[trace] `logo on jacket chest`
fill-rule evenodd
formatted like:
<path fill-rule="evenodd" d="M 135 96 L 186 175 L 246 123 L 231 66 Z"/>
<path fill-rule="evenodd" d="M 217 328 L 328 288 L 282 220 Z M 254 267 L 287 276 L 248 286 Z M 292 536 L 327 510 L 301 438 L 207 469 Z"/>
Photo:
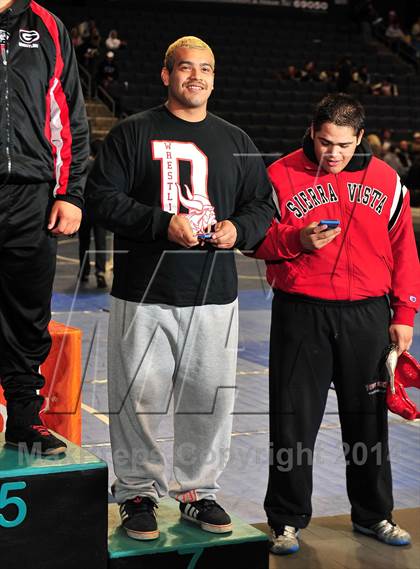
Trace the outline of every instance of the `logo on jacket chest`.
<path fill-rule="evenodd" d="M 381 215 L 385 204 L 387 200 L 387 196 L 380 190 L 367 185 L 352 183 L 347 183 L 347 187 L 349 196 L 349 201 L 352 203 L 356 203 L 367 206 L 373 210 L 379 215 Z"/>
<path fill-rule="evenodd" d="M 325 185 L 318 184 L 313 187 L 307 188 L 296 193 L 286 204 L 286 208 L 298 219 L 305 217 L 310 211 L 320 206 L 331 203 L 335 203 L 339 201 L 338 194 L 330 182 Z M 354 183 L 347 183 L 349 203 L 357 203 L 369 207 L 379 215 L 382 213 L 387 197 L 382 191 L 366 185 Z"/>
<path fill-rule="evenodd" d="M 6 30 L 0 29 L 0 45 L 5 45 L 6 43 L 10 37 L 10 35 Z"/>
<path fill-rule="evenodd" d="M 18 46 L 26 48 L 39 48 L 39 44 L 38 42 L 40 38 L 40 34 L 35 30 L 27 30 L 19 29 L 19 41 Z"/>
<path fill-rule="evenodd" d="M 313 187 L 307 188 L 296 193 L 286 204 L 286 208 L 299 219 L 303 217 L 312 210 L 322 205 L 332 203 L 338 202 L 338 196 L 333 187 L 332 184 L 328 183 L 325 188 L 323 185 L 319 184 Z"/>

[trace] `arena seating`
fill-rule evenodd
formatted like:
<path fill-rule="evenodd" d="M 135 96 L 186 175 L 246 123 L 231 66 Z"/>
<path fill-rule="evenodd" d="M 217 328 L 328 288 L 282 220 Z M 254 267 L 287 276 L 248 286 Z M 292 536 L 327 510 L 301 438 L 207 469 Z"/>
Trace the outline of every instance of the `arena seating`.
<path fill-rule="evenodd" d="M 314 105 L 333 86 L 322 82 L 297 82 L 278 79 L 278 74 L 290 64 L 302 67 L 307 60 L 315 60 L 318 70 L 335 68 L 342 56 L 349 56 L 355 65 L 367 65 L 373 82 L 392 74 L 399 88 L 400 97 L 385 97 L 369 95 L 360 90 L 355 92 L 366 106 L 369 132 L 378 132 L 384 127 L 394 129 L 395 139 L 410 138 L 413 131 L 420 129 L 420 124 L 415 124 L 412 118 L 420 115 L 420 79 L 410 66 L 381 44 L 364 44 L 357 25 L 350 21 L 335 22 L 324 15 L 301 15 L 300 19 L 284 16 L 281 10 L 267 12 L 257 8 L 252 11 L 237 6 L 234 11 L 225 6 L 165 3 L 158 3 L 152 8 L 144 8 L 138 2 L 126 1 L 122 10 L 119 2 L 103 3 L 99 12 L 92 15 L 105 38 L 110 28 L 116 28 L 128 44 L 128 48 L 117 55 L 121 82 L 128 82 L 128 89 L 124 97 L 124 105 L 129 113 L 149 108 L 165 100 L 165 92 L 160 79 L 162 56 L 168 44 L 181 35 L 198 35 L 211 45 L 216 55 L 216 87 L 208 108 L 220 116 L 242 127 L 254 140 L 261 151 L 268 153 L 283 153 L 299 145 L 306 128 Z M 76 14 L 75 8 L 64 19 L 69 26 L 86 17 L 84 13 Z M 55 11 L 62 15 L 64 7 L 51 2 Z"/>

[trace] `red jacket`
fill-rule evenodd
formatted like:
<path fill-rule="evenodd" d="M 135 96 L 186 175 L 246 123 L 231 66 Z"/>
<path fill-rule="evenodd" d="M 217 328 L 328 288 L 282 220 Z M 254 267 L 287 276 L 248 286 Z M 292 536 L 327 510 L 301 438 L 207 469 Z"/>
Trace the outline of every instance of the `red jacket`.
<path fill-rule="evenodd" d="M 407 189 L 402 186 L 396 172 L 384 162 L 370 155 L 354 156 L 344 171 L 336 175 L 325 172 L 317 164 L 310 144 L 306 140 L 304 148 L 276 161 L 267 169 L 278 198 L 281 224 L 275 219 L 254 256 L 266 260 L 268 280 L 271 286 L 285 292 L 333 300 L 357 300 L 389 294 L 394 313 L 393 322 L 413 326 L 415 314 L 419 306 L 420 288 L 420 272 Z M 323 219 L 339 219 L 342 231 L 332 242 L 319 251 L 303 252 L 300 240 L 300 230 L 311 222 Z"/>

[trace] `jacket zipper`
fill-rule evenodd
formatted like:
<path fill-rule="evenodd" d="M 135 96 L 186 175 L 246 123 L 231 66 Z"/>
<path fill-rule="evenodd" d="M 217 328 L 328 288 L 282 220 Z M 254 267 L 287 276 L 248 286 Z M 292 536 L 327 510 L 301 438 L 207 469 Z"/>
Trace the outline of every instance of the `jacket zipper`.
<path fill-rule="evenodd" d="M 349 244 L 347 234 L 347 228 L 344 228 L 344 209 L 342 191 L 337 174 L 335 174 L 336 182 L 338 190 L 341 216 L 341 225 L 344 229 L 344 242 L 347 260 L 347 274 L 348 282 L 347 280 L 348 288 L 348 298 L 350 301 L 351 295 L 351 282 L 352 278 L 351 273 L 351 266 L 349 248 Z"/>
<path fill-rule="evenodd" d="M 6 145 L 5 149 L 6 151 L 7 167 L 8 173 L 5 181 L 6 183 L 11 174 L 12 169 L 11 150 L 11 132 L 10 109 L 9 94 L 8 71 L 8 59 L 7 57 L 9 52 L 8 35 L 8 25 L 6 25 L 5 36 L 5 43 L 1 47 L 2 65 L 4 69 L 4 85 L 5 91 L 4 95 L 5 103 L 6 127 L 6 135 L 5 139 Z M 8 24 L 10 12 L 8 14 L 7 24 Z"/>

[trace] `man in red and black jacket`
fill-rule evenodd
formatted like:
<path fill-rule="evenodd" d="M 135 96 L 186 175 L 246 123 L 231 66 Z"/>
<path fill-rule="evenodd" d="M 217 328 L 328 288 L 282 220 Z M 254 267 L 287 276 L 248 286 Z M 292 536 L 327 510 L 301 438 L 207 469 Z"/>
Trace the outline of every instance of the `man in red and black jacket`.
<path fill-rule="evenodd" d="M 270 352 L 270 428 L 274 460 L 271 465 L 265 507 L 272 530 L 272 553 L 291 553 L 299 549 L 298 530 L 307 526 L 311 517 L 312 467 L 313 449 L 326 404 L 330 382 L 335 384 L 347 466 L 347 486 L 354 529 L 393 545 L 410 543 L 410 535 L 392 522 L 392 484 L 388 450 L 387 410 L 385 399 L 386 380 L 383 376 L 381 364 L 390 341 L 396 344 L 400 353 L 409 348 L 412 342 L 414 318 L 419 305 L 420 273 L 407 191 L 392 168 L 371 154 L 369 146 L 363 141 L 364 111 L 361 104 L 346 94 L 327 95 L 319 104 L 302 148 L 272 164 L 268 171 L 277 196 L 281 223 L 274 221 L 255 255 L 267 262 L 267 277 L 274 291 Z M 286 451 L 292 462 L 286 468 L 280 459 Z"/>
<path fill-rule="evenodd" d="M 75 234 L 80 224 L 88 149 L 88 128 L 76 61 L 70 39 L 62 23 L 53 15 L 31 0 L 0 0 L 0 376 L 7 403 L 6 441 L 10 444 L 26 443 L 31 448 L 36 444 L 43 454 L 55 454 L 65 450 L 65 444 L 47 431 L 40 420 L 39 413 L 43 399 L 37 392 L 45 384 L 38 368 L 48 355 L 51 341 L 47 328 L 50 317 L 50 305 L 55 266 L 56 236 Z"/>

